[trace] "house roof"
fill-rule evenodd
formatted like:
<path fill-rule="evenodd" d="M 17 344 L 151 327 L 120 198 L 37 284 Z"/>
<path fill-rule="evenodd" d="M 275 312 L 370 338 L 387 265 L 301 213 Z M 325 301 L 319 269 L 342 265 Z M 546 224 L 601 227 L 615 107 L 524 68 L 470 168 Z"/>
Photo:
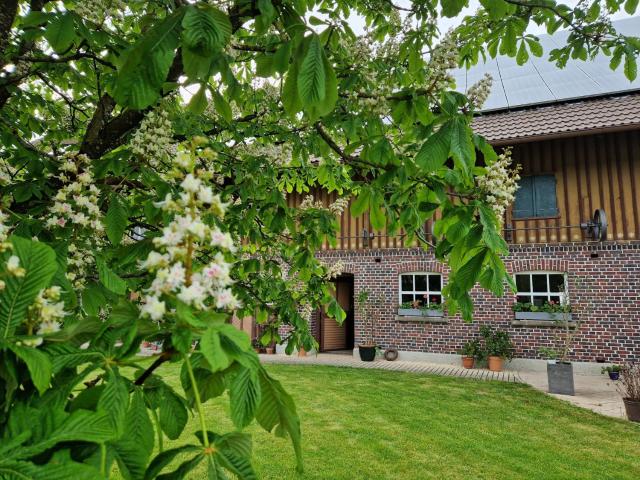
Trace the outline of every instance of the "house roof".
<path fill-rule="evenodd" d="M 503 145 L 527 142 L 543 138 L 553 138 L 623 130 L 635 128 L 640 128 L 640 93 L 621 96 L 584 100 L 559 104 L 545 105 L 530 109 L 482 114 L 474 118 L 472 126 L 474 131 L 483 136 L 493 145 Z"/>
<path fill-rule="evenodd" d="M 483 107 L 483 112 L 519 108 L 536 105 L 563 102 L 572 100 L 618 94 L 640 90 L 640 75 L 633 83 L 624 76 L 622 65 L 615 71 L 609 68 L 610 57 L 600 53 L 593 60 L 585 61 L 569 59 L 565 68 L 559 69 L 554 62 L 548 60 L 550 51 L 565 44 L 569 31 L 563 30 L 550 35 L 540 35 L 539 39 L 544 51 L 543 57 L 538 58 L 533 56 L 522 66 L 517 65 L 516 60 L 507 56 L 499 55 L 494 59 L 487 57 L 486 63 L 479 63 L 469 69 L 462 68 L 452 71 L 458 90 L 464 92 L 488 72 L 493 78 L 493 85 L 489 96 Z M 613 26 L 621 34 L 638 36 L 640 29 L 640 16 L 613 21 Z"/>

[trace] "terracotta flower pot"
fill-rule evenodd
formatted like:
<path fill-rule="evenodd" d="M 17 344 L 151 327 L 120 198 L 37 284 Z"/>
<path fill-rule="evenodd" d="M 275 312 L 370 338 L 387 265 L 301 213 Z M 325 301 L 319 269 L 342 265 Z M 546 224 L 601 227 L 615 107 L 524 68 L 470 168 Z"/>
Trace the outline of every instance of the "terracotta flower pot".
<path fill-rule="evenodd" d="M 502 357 L 496 356 L 489 356 L 488 359 L 488 367 L 490 371 L 492 371 L 499 372 L 503 370 L 504 366 L 504 360 Z"/>
<path fill-rule="evenodd" d="M 300 349 L 298 351 L 298 357 L 306 357 L 307 355 L 307 354 L 306 350 L 302 347 L 300 347 Z"/>
<path fill-rule="evenodd" d="M 467 369 L 471 369 L 474 367 L 475 359 L 474 357 L 468 356 L 463 356 L 462 359 L 462 363 L 463 367 Z"/>
<path fill-rule="evenodd" d="M 266 354 L 274 354 L 275 352 L 275 348 L 273 347 L 266 347 Z"/>
<path fill-rule="evenodd" d="M 624 398 L 623 400 L 628 420 L 635 422 L 640 422 L 640 400 L 633 400 L 629 398 Z"/>

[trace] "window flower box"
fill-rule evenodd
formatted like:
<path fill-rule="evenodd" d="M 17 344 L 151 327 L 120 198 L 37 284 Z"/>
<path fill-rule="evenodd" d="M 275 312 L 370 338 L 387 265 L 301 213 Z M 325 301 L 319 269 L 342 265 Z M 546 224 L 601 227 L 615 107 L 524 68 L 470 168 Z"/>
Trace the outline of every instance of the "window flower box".
<path fill-rule="evenodd" d="M 519 311 L 515 312 L 515 320 L 535 320 L 556 322 L 569 321 L 573 321 L 572 313 L 556 312 L 541 312 Z"/>
<path fill-rule="evenodd" d="M 443 317 L 443 311 L 435 309 L 428 309 L 406 308 L 398 308 L 398 313 L 397 311 L 398 316 L 414 316 L 421 317 L 419 316 L 434 317 Z"/>

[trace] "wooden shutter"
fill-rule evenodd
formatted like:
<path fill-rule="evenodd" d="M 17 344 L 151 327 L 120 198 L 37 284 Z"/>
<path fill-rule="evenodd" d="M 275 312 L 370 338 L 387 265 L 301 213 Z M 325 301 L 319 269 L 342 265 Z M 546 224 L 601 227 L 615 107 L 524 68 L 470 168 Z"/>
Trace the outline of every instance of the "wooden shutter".
<path fill-rule="evenodd" d="M 556 195 L 556 180 L 554 175 L 541 175 L 539 176 L 532 177 L 534 182 L 535 208 L 534 216 L 539 217 L 552 217 L 558 214 Z"/>
<path fill-rule="evenodd" d="M 532 176 L 525 176 L 520 179 L 518 190 L 516 192 L 513 210 L 513 218 L 522 218 L 533 217 L 535 212 L 534 197 L 534 181 Z"/>

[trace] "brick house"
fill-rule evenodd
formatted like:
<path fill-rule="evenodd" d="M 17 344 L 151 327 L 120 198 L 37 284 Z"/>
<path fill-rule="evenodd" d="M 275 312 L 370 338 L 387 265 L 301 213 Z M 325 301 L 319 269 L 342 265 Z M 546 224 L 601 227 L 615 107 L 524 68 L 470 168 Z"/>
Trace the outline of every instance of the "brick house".
<path fill-rule="evenodd" d="M 340 219 L 341 232 L 334 249 L 328 245 L 316 254 L 326 263 L 342 261 L 345 273 L 336 280 L 336 294 L 348 317 L 342 326 L 319 311 L 312 316 L 311 327 L 322 352 L 355 350 L 367 333 L 355 306 L 357 295 L 365 289 L 379 301 L 374 337 L 380 348 L 397 347 L 401 358 L 456 362 L 460 348 L 477 335 L 480 325 L 489 324 L 509 332 L 515 345 L 516 362 L 540 361 L 540 347 L 551 346 L 558 331 L 556 321 L 520 314 L 518 319 L 512 309 L 514 302 L 540 304 L 561 300 L 566 294 L 581 324 L 571 358 L 577 362 L 617 362 L 640 361 L 640 81 L 630 82 L 619 72 L 610 71 L 606 57 L 587 63 L 572 61 L 561 71 L 544 59 L 536 59 L 519 68 L 513 59 L 500 57 L 476 68 L 454 72 L 460 91 L 489 71 L 494 79 L 494 87 L 482 113 L 474 120 L 473 129 L 484 136 L 496 147 L 513 146 L 513 160 L 522 166 L 522 178 L 515 203 L 506 216 L 504 234 L 511 252 L 504 262 L 516 281 L 519 292 L 498 298 L 478 287 L 471 292 L 476 306 L 473 323 L 466 323 L 458 316 L 412 316 L 399 314 L 399 304 L 414 300 L 442 303 L 441 291 L 448 278 L 448 268 L 436 260 L 430 251 L 405 243 L 402 233 L 394 236 L 372 229 L 367 213 L 353 218 L 347 208 Z M 640 17 L 615 22 L 619 31 L 629 33 L 640 31 Z M 587 228 L 596 210 L 608 219 L 606 233 Z M 554 36 L 541 36 L 546 53 L 554 47 Z M 330 204 L 336 197 L 321 191 L 316 197 Z M 291 205 L 297 205 L 303 197 L 291 195 Z"/>

